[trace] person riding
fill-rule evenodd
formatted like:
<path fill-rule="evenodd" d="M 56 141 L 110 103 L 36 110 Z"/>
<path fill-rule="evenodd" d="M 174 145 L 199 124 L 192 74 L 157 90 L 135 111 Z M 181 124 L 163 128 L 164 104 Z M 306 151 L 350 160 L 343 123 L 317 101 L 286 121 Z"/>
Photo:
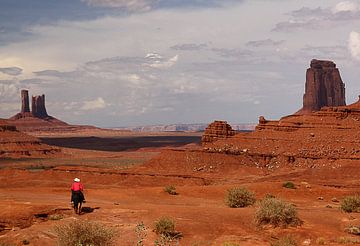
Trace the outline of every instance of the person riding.
<path fill-rule="evenodd" d="M 74 194 L 77 193 L 79 193 L 80 197 L 83 202 L 85 202 L 85 198 L 83 193 L 84 187 L 82 183 L 81 183 L 79 178 L 75 178 L 73 184 L 72 182 L 71 191 L 71 203 L 73 203 L 74 198 Z"/>

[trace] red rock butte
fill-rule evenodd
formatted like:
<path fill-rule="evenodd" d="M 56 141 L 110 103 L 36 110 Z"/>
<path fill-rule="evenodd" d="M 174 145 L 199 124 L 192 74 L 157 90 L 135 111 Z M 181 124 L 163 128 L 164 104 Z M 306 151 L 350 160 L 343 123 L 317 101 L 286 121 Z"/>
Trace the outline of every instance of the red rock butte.
<path fill-rule="evenodd" d="M 342 80 L 339 71 L 334 62 L 330 61 L 324 61 L 315 59 L 311 61 L 310 67 L 307 71 L 306 74 L 305 93 L 303 99 L 303 108 L 296 113 L 299 114 L 304 114 L 309 113 L 320 110 L 323 106 L 345 106 L 345 85 Z"/>
<path fill-rule="evenodd" d="M 330 165 L 338 160 L 360 160 L 360 150 L 358 146 L 360 139 L 360 100 L 345 107 L 345 87 L 335 63 L 328 61 L 311 60 L 311 67 L 307 71 L 307 76 L 304 100 L 304 107 L 298 112 L 293 115 L 286 116 L 278 120 L 267 120 L 262 115 L 259 119 L 259 123 L 254 132 L 246 133 L 238 133 L 232 137 L 220 138 L 215 142 L 203 141 L 204 151 L 210 153 L 219 153 L 237 156 L 240 163 L 253 163 L 259 167 L 271 169 L 280 167 L 282 165 L 304 166 Z"/>

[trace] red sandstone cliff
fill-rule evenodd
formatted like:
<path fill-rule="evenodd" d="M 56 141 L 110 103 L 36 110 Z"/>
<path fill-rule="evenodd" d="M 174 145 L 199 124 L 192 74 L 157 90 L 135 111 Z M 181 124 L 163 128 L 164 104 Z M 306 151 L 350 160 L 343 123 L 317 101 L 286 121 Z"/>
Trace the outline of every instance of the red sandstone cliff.
<path fill-rule="evenodd" d="M 303 108 L 295 114 L 304 114 L 319 110 L 323 107 L 328 106 L 345 106 L 345 85 L 342 80 L 339 71 L 334 62 L 330 61 L 316 60 L 311 60 L 310 69 L 307 69 L 306 76 L 305 93 L 303 99 Z"/>

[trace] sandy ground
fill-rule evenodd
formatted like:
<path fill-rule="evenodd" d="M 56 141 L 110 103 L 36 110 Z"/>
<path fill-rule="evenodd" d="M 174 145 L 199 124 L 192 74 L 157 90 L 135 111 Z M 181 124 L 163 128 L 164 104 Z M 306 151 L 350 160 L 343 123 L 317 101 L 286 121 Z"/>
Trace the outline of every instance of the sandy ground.
<path fill-rule="evenodd" d="M 31 245 L 56 245 L 57 237 L 54 229 L 57 225 L 69 223 L 74 220 L 89 220 L 101 222 L 117 231 L 116 245 L 136 245 L 135 226 L 142 221 L 147 228 L 147 236 L 143 245 L 153 245 L 157 237 L 153 230 L 155 221 L 164 215 L 176 220 L 176 228 L 183 236 L 177 245 L 221 245 L 227 242 L 232 242 L 238 245 L 269 245 L 284 235 L 292 235 L 300 245 L 319 245 L 320 238 L 324 239 L 326 245 L 343 245 L 344 237 L 349 241 L 360 241 L 359 237 L 352 236 L 343 230 L 350 225 L 360 225 L 360 215 L 356 213 L 343 213 L 339 208 L 339 201 L 345 196 L 360 193 L 360 182 L 359 161 L 349 161 L 314 169 L 283 167 L 273 171 L 263 170 L 251 165 L 240 165 L 236 158 L 218 154 L 201 153 L 195 144 L 180 146 L 189 143 L 187 138 L 153 146 L 145 144 L 118 150 L 113 148 L 117 141 L 112 138 L 110 143 L 103 138 L 96 147 L 92 141 L 85 146 L 82 138 L 72 146 L 67 146 L 74 141 L 67 139 L 54 138 L 47 141 L 71 148 L 65 148 L 63 157 L 30 159 L 5 159 L 0 161 L 0 241 L 12 245 L 23 245 L 23 240 L 28 240 Z M 257 205 L 246 208 L 233 209 L 226 206 L 224 199 L 228 189 L 237 186 L 244 186 L 255 192 L 258 200 L 270 193 L 295 205 L 303 222 L 301 226 L 285 228 L 259 227 L 253 222 Z M 69 205 L 70 193 L 69 188 L 74 177 L 80 177 L 85 186 L 86 203 L 84 212 L 80 216 L 74 214 Z M 175 185 L 178 195 L 170 195 L 164 192 L 164 186 Z M 281 187 L 284 181 L 293 181 L 296 185 L 296 189 L 288 189 Z M 60 220 L 48 219 L 51 214 L 61 214 L 64 218 Z M 104 151 L 105 146 L 112 146 L 110 151 Z M 157 142 L 152 137 L 149 142 Z"/>

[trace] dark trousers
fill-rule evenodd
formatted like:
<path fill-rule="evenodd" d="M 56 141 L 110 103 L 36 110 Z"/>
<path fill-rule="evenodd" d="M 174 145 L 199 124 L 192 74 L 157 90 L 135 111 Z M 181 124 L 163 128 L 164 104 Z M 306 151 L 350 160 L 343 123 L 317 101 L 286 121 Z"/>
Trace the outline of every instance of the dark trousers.
<path fill-rule="evenodd" d="M 71 202 L 73 202 L 74 198 L 74 194 L 77 193 L 81 194 L 80 195 L 81 202 L 82 201 L 86 200 L 85 199 L 84 195 L 82 191 L 75 191 L 71 190 Z"/>

